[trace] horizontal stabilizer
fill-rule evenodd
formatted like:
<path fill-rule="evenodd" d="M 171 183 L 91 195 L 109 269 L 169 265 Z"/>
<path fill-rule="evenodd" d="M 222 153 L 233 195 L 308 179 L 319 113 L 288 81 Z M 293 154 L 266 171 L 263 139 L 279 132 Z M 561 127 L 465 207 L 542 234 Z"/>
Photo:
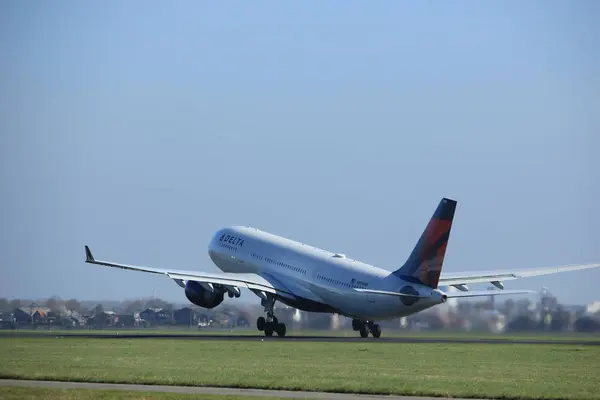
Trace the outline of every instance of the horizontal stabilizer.
<path fill-rule="evenodd" d="M 456 292 L 452 292 L 446 293 L 447 298 L 453 298 L 474 297 L 479 297 L 490 296 L 503 295 L 526 294 L 536 293 L 535 291 L 529 290 L 500 290 L 498 291 L 478 291 Z"/>
<path fill-rule="evenodd" d="M 554 267 L 543 267 L 513 270 L 481 271 L 457 273 L 443 274 L 439 280 L 440 285 L 447 286 L 462 285 L 476 283 L 495 282 L 547 275 L 564 272 L 569 272 L 596 268 L 600 268 L 600 263 L 589 264 L 569 265 Z"/>
<path fill-rule="evenodd" d="M 354 290 L 359 292 L 375 294 L 387 295 L 400 297 L 415 298 L 429 298 L 429 296 L 425 296 L 412 294 L 407 294 L 403 293 L 386 291 L 369 289 L 355 288 Z"/>

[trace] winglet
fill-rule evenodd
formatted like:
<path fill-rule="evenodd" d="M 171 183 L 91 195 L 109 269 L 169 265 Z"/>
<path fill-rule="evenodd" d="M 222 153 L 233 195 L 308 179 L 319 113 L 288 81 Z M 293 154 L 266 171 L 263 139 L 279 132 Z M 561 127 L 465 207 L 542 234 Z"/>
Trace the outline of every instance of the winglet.
<path fill-rule="evenodd" d="M 90 263 L 94 263 L 95 261 L 95 260 L 88 246 L 86 244 L 85 246 L 86 258 L 86 262 Z"/>

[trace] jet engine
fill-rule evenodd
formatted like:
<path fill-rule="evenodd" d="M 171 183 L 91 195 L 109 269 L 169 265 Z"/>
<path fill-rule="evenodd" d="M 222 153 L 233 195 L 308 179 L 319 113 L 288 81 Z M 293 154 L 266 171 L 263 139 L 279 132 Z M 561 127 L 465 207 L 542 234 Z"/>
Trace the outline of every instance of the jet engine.
<path fill-rule="evenodd" d="M 187 281 L 185 285 L 185 295 L 190 302 L 196 305 L 204 308 L 211 309 L 217 306 L 223 302 L 224 298 L 224 292 L 210 291 L 204 288 L 200 283 L 193 281 Z"/>

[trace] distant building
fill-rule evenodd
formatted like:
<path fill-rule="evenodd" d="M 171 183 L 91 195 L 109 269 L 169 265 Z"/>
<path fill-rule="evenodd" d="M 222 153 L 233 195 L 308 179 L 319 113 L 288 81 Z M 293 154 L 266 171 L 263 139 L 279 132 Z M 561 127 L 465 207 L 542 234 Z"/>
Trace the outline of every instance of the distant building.
<path fill-rule="evenodd" d="M 98 328 L 115 327 L 118 321 L 118 314 L 112 311 L 104 311 L 99 313 L 95 313 L 92 317 L 88 318 L 87 323 L 90 327 Z"/>
<path fill-rule="evenodd" d="M 56 317 L 55 314 L 51 312 L 49 308 L 41 307 L 22 307 L 14 310 L 13 315 L 16 325 L 21 326 L 31 326 L 48 324 L 52 318 L 53 321 Z"/>
<path fill-rule="evenodd" d="M 17 325 L 33 325 L 32 315 L 30 314 L 30 310 L 27 308 L 18 308 L 13 311 L 13 316 Z"/>
<path fill-rule="evenodd" d="M 148 308 L 140 313 L 140 318 L 145 321 L 152 325 L 168 325 L 173 323 L 173 315 L 171 311 L 166 309 L 160 308 Z"/>
<path fill-rule="evenodd" d="M 181 326 L 187 326 L 191 327 L 196 325 L 198 319 L 196 314 L 194 310 L 188 307 L 184 307 L 173 312 L 173 324 Z"/>
<path fill-rule="evenodd" d="M 140 319 L 139 317 L 139 313 L 138 315 L 134 314 L 135 315 L 129 314 L 117 314 L 115 323 L 116 327 L 125 328 L 133 328 L 139 326 Z"/>
<path fill-rule="evenodd" d="M 83 315 L 76 311 L 64 309 L 60 314 L 59 324 L 67 328 L 75 328 L 80 327 L 85 325 L 86 320 Z"/>

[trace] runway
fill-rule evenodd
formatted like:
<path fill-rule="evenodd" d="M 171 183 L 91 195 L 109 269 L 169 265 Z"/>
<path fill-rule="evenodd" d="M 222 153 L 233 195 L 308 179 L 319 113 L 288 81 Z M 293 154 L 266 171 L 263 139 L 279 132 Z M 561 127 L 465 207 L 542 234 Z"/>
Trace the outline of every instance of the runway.
<path fill-rule="evenodd" d="M 542 344 L 561 345 L 575 345 L 600 346 L 600 340 L 585 340 L 571 339 L 557 340 L 534 338 L 530 339 L 520 338 L 502 338 L 437 337 L 405 337 L 399 336 L 393 337 L 365 338 L 346 336 L 316 336 L 292 335 L 284 337 L 266 337 L 262 335 L 201 334 L 197 334 L 139 333 L 113 333 L 107 334 L 87 332 L 58 332 L 54 333 L 46 332 L 17 332 L 3 333 L 0 338 L 48 338 L 55 337 L 66 338 L 119 339 L 135 340 L 140 339 L 192 340 L 246 341 L 250 342 L 263 341 L 308 342 L 366 343 L 421 343 L 444 344 L 505 344 L 538 345 Z"/>
<path fill-rule="evenodd" d="M 44 381 L 0 379 L 0 386 L 8 387 L 9 386 L 45 388 L 52 389 L 75 389 L 114 390 L 134 392 L 155 392 L 189 394 L 225 395 L 236 396 L 272 397 L 289 398 L 318 399 L 350 400 L 352 399 L 365 400 L 445 400 L 444 398 L 436 397 L 417 397 L 401 396 L 379 395 L 364 395 L 348 393 L 338 393 L 272 390 L 203 387 L 152 385 L 117 384 L 99 383 L 75 382 Z M 452 400 L 461 400 L 463 399 L 452 398 Z"/>

